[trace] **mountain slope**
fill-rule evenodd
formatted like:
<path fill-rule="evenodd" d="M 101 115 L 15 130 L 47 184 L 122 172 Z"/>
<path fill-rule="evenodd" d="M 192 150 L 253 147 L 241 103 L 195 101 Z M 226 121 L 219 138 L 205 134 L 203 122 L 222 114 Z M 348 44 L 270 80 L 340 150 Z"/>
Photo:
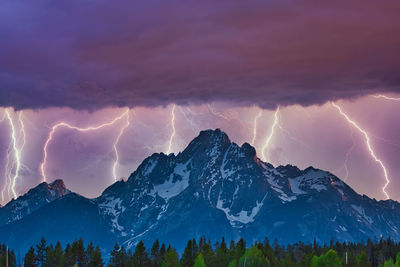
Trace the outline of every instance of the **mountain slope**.
<path fill-rule="evenodd" d="M 38 243 L 41 237 L 45 237 L 48 242 L 54 243 L 60 240 L 63 246 L 68 242 L 70 243 L 75 240 L 81 238 L 87 243 L 91 241 L 95 244 L 102 244 L 103 250 L 108 252 L 116 242 L 116 240 L 103 220 L 96 203 L 92 201 L 74 193 L 70 193 L 38 209 L 34 212 L 17 221 L 0 228 L 0 237 L 5 240 L 10 247 L 18 248 L 22 251 L 26 251 L 30 246 Z"/>
<path fill-rule="evenodd" d="M 332 174 L 312 167 L 302 170 L 292 165 L 275 167 L 257 158 L 255 149 L 245 142 L 241 147 L 231 142 L 225 133 L 218 129 L 201 132 L 181 154 L 175 155 L 154 154 L 143 162 L 127 181 L 118 183 L 108 188 L 97 200 L 105 218 L 113 223 L 109 225 L 120 241 L 129 246 L 133 246 L 141 239 L 151 242 L 157 238 L 166 242 L 172 239 L 178 248 L 183 248 L 185 240 L 203 235 L 219 240 L 223 236 L 229 239 L 245 238 L 249 241 L 276 238 L 285 243 L 298 241 L 311 242 L 315 238 L 322 242 L 328 242 L 332 237 L 341 241 L 354 241 L 371 237 L 390 236 L 395 239 L 400 238 L 397 226 L 400 222 L 399 203 L 392 201 L 377 201 L 359 195 L 343 182 Z"/>
<path fill-rule="evenodd" d="M 12 200 L 3 207 L 0 208 L 0 226 L 7 224 L 20 219 L 36 210 L 44 205 L 57 199 L 71 192 L 65 187 L 63 180 L 56 180 L 49 184 L 44 182 L 35 187 L 31 189 L 25 194 L 17 198 Z"/>
<path fill-rule="evenodd" d="M 72 207 L 70 202 L 76 201 L 77 195 L 70 194 L 43 206 L 31 214 L 0 229 L 0 239 L 11 242 L 17 245 L 24 240 L 36 240 L 38 235 L 55 236 L 64 242 L 73 238 L 85 237 L 93 241 L 98 240 L 103 247 L 110 248 L 109 240 L 116 240 L 129 248 L 135 246 L 142 239 L 148 247 L 156 238 L 165 243 L 171 243 L 179 250 L 183 249 L 187 240 L 204 236 L 211 238 L 212 242 L 220 240 L 223 236 L 227 239 L 238 239 L 242 237 L 248 241 L 278 238 L 281 243 L 286 243 L 299 241 L 312 242 L 314 238 L 321 242 L 328 242 L 332 238 L 341 241 L 356 241 L 376 237 L 390 237 L 395 240 L 400 240 L 400 203 L 393 201 L 378 201 L 358 194 L 342 181 L 331 173 L 310 167 L 303 171 L 292 165 L 275 167 L 258 159 L 255 149 L 246 143 L 241 146 L 231 142 L 225 133 L 218 129 L 203 131 L 179 155 L 156 153 L 145 159 L 126 181 L 117 182 L 109 187 L 97 199 L 89 200 L 79 196 L 79 200 Z M 67 219 L 82 221 L 82 214 L 86 214 L 88 223 L 64 224 Z M 70 208 L 68 217 L 64 213 L 64 206 Z M 37 220 L 45 220 L 49 224 L 38 224 Z M 24 229 L 35 229 L 34 233 L 30 233 Z M 57 225 L 53 230 L 50 221 Z M 90 227 L 90 233 L 85 233 Z M 93 240 L 97 236 L 102 238 Z"/>

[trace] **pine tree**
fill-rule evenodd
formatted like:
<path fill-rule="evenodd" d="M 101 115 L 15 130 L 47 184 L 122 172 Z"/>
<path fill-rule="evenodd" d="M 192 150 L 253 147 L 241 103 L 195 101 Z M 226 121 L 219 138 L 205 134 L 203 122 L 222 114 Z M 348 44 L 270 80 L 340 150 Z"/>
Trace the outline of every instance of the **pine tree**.
<path fill-rule="evenodd" d="M 195 256 L 199 254 L 199 247 L 197 243 L 196 239 L 192 239 L 192 247 L 193 255 L 195 255 Z"/>
<path fill-rule="evenodd" d="M 120 247 L 118 243 L 116 243 L 113 250 L 112 250 L 110 254 L 111 256 L 110 262 L 110 266 L 113 267 L 120 266 L 119 263 L 120 265 L 119 259 L 119 255 Z"/>
<path fill-rule="evenodd" d="M 216 251 L 216 262 L 218 266 L 227 266 L 229 262 L 228 256 L 227 253 L 227 247 L 224 239 L 223 237 L 221 243 L 218 247 Z"/>
<path fill-rule="evenodd" d="M 62 261 L 63 265 L 67 267 L 73 266 L 76 262 L 75 263 L 75 258 L 73 253 L 72 248 L 70 244 L 67 244 L 66 249 L 65 247 L 65 252 Z"/>
<path fill-rule="evenodd" d="M 269 241 L 270 240 L 266 239 L 263 246 L 263 251 L 262 249 L 263 254 L 268 260 L 270 263 L 272 267 L 278 267 L 278 262 L 276 258 L 273 250 L 269 243 Z M 311 258 L 309 261 L 311 262 Z M 307 266 L 309 266 L 308 264 Z M 244 248 L 245 250 L 245 247 Z"/>
<path fill-rule="evenodd" d="M 160 241 L 156 240 L 153 245 L 151 251 L 151 258 L 150 256 L 151 262 L 153 267 L 160 266 L 162 261 L 162 258 L 160 254 L 160 247 L 159 242 Z"/>
<path fill-rule="evenodd" d="M 88 267 L 103 267 L 104 264 L 102 259 L 100 250 L 98 246 L 96 246 L 96 247 L 91 253 L 89 259 Z"/>
<path fill-rule="evenodd" d="M 170 247 L 169 247 L 164 257 L 163 264 L 162 262 L 162 267 L 179 267 L 179 261 L 178 256 L 175 250 Z"/>
<path fill-rule="evenodd" d="M 78 240 L 77 262 L 79 267 L 83 267 L 87 266 L 88 259 L 87 256 L 85 249 L 85 247 L 82 238 Z"/>
<path fill-rule="evenodd" d="M 16 255 L 15 254 L 13 250 L 9 251 L 8 261 L 9 267 L 17 267 Z"/>
<path fill-rule="evenodd" d="M 32 245 L 26 254 L 24 258 L 24 266 L 27 267 L 37 267 L 38 265 L 36 258 L 35 251 Z"/>
<path fill-rule="evenodd" d="M 201 253 L 196 257 L 193 267 L 206 267 L 206 266 L 203 255 Z"/>
<path fill-rule="evenodd" d="M 266 267 L 270 266 L 270 264 L 268 260 L 263 256 L 262 251 L 255 246 L 251 246 L 239 260 L 238 262 L 238 266 L 258 267 Z"/>
<path fill-rule="evenodd" d="M 161 259 L 163 259 L 166 253 L 166 251 L 165 244 L 162 244 L 160 250 L 160 255 Z"/>
<path fill-rule="evenodd" d="M 183 254 L 180 263 L 181 261 L 181 266 L 186 267 L 192 267 L 194 263 L 194 260 L 195 256 L 193 252 L 193 245 L 192 240 L 189 240 L 187 244 Z"/>
<path fill-rule="evenodd" d="M 214 252 L 211 247 L 209 243 L 204 242 L 200 248 L 200 253 L 202 253 L 206 264 L 208 266 L 213 266 L 215 265 Z"/>
<path fill-rule="evenodd" d="M 366 253 L 364 249 L 358 256 L 357 259 L 357 266 L 362 267 L 370 267 L 371 265 L 369 261 L 367 253 Z"/>
<path fill-rule="evenodd" d="M 60 242 L 57 242 L 57 243 L 54 249 L 53 256 L 54 258 L 55 266 L 59 266 L 61 265 L 61 261 L 63 254 L 63 250 L 61 246 Z"/>
<path fill-rule="evenodd" d="M 144 244 L 141 240 L 136 247 L 133 256 L 134 260 L 134 264 L 138 266 L 147 266 L 149 262 L 147 253 L 146 253 Z"/>
<path fill-rule="evenodd" d="M 36 255 L 37 261 L 39 266 L 44 267 L 47 259 L 47 252 L 46 241 L 43 236 L 39 243 L 36 247 Z"/>
<path fill-rule="evenodd" d="M 54 254 L 54 248 L 52 244 L 49 244 L 51 245 L 47 247 L 46 254 L 47 255 L 46 260 L 45 266 L 47 267 L 51 267 L 56 266 Z"/>
<path fill-rule="evenodd" d="M 383 267 L 394 267 L 395 266 L 393 262 L 393 260 L 391 257 L 390 259 L 384 262 Z"/>
<path fill-rule="evenodd" d="M 396 256 L 396 261 L 394 266 L 396 267 L 400 267 L 400 252 L 398 252 Z"/>
<path fill-rule="evenodd" d="M 86 252 L 86 258 L 89 259 L 94 251 L 95 247 L 94 249 L 94 246 L 92 242 L 90 242 L 87 247 Z"/>
<path fill-rule="evenodd" d="M 127 255 L 124 246 L 119 247 L 118 243 L 116 243 L 112 252 L 111 253 L 110 266 L 116 267 L 120 267 L 124 266 L 126 259 L 127 261 Z"/>

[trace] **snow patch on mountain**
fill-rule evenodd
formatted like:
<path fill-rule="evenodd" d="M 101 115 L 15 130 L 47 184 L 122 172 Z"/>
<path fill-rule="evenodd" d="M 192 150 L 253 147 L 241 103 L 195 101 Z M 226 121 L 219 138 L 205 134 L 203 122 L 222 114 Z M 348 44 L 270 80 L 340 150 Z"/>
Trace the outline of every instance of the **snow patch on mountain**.
<path fill-rule="evenodd" d="M 302 194 L 306 194 L 307 193 L 300 189 L 300 187 L 301 179 L 297 178 L 289 178 L 289 182 L 291 190 L 294 194 L 298 194 L 298 195 Z"/>
<path fill-rule="evenodd" d="M 250 210 L 249 211 L 243 210 L 235 214 L 231 214 L 231 212 L 230 208 L 224 208 L 225 202 L 221 199 L 219 195 L 216 207 L 224 212 L 232 227 L 234 227 L 239 228 L 243 226 L 237 223 L 246 224 L 253 222 L 254 222 L 256 216 L 262 207 L 267 194 L 266 194 L 262 200 L 261 202 L 256 201 L 256 206 L 255 206 Z"/>
<path fill-rule="evenodd" d="M 323 190 L 327 190 L 327 187 L 325 185 L 319 184 L 314 184 L 309 188 L 317 190 L 319 192 Z"/>
<path fill-rule="evenodd" d="M 370 217 L 366 215 L 364 208 L 362 206 L 358 206 L 353 204 L 350 206 L 363 218 L 371 224 L 372 222 L 373 224 L 373 220 Z"/>
<path fill-rule="evenodd" d="M 103 214 L 109 215 L 112 223 L 112 227 L 113 227 L 112 231 L 117 230 L 121 232 L 125 229 L 120 225 L 119 226 L 118 219 L 120 214 L 125 211 L 126 207 L 122 206 L 122 200 L 119 198 L 110 197 L 106 197 L 104 201 L 100 203 L 99 202 L 99 207 Z"/>
<path fill-rule="evenodd" d="M 282 192 L 281 195 L 277 196 L 284 202 L 290 202 L 295 200 L 298 198 L 295 196 L 289 196 Z"/>
<path fill-rule="evenodd" d="M 158 159 L 157 158 L 155 159 L 149 159 L 149 161 L 146 166 L 142 173 L 143 176 L 148 176 L 153 170 L 157 164 L 158 163 Z"/>
<path fill-rule="evenodd" d="M 171 198 L 176 196 L 186 189 L 189 185 L 190 170 L 187 169 L 188 165 L 190 164 L 190 160 L 184 164 L 180 163 L 176 165 L 172 174 L 170 175 L 168 180 L 161 184 L 155 185 L 154 188 L 154 192 L 152 193 L 156 193 L 167 201 Z M 182 179 L 174 181 L 174 175 L 177 175 Z"/>

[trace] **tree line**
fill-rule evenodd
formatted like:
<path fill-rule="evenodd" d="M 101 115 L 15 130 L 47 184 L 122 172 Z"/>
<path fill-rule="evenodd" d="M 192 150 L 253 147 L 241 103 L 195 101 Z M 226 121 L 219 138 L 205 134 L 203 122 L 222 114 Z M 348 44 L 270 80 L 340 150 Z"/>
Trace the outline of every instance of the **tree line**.
<path fill-rule="evenodd" d="M 363 267 L 400 267 L 400 244 L 389 239 L 369 240 L 365 242 L 351 243 L 331 242 L 322 246 L 315 241 L 311 245 L 300 242 L 288 245 L 280 245 L 276 239 L 271 245 L 268 239 L 248 246 L 244 240 L 226 242 L 224 238 L 219 242 L 213 244 L 205 238 L 189 240 L 181 256 L 171 245 L 160 244 L 157 239 L 150 248 L 146 248 L 143 242 L 139 242 L 133 250 L 128 250 L 123 246 L 116 244 L 111 252 L 106 254 L 105 261 L 99 247 L 89 243 L 86 247 L 82 239 L 77 240 L 63 248 L 59 242 L 55 245 L 47 243 L 43 237 L 38 244 L 29 248 L 23 259 L 23 265 L 27 267 L 102 267 L 106 266 L 113 267 L 128 267 L 133 266 L 156 267 L 218 267 L 222 266 L 233 267 L 245 266 L 250 267 L 264 266 L 269 267 L 333 267 L 340 266 Z M 17 262 L 14 251 L 9 249 L 4 245 L 0 245 L 0 266 L 6 266 L 6 260 L 9 267 L 16 267 L 22 264 Z"/>

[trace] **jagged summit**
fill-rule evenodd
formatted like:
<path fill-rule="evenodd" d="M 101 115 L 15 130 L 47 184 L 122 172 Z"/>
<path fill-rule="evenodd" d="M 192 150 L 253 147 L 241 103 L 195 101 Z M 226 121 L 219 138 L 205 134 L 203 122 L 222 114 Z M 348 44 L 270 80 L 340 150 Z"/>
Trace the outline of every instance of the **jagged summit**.
<path fill-rule="evenodd" d="M 51 189 L 56 191 L 59 196 L 62 196 L 70 192 L 66 187 L 63 180 L 61 179 L 56 179 L 56 180 L 48 184 L 48 187 Z"/>
<path fill-rule="evenodd" d="M 294 241 L 301 239 L 299 234 L 325 241 L 336 235 L 339 240 L 356 240 L 373 232 L 377 233 L 365 211 L 370 208 L 369 199 L 364 199 L 337 177 L 328 172 L 311 167 L 302 170 L 292 165 L 274 167 L 270 164 L 262 161 L 256 157 L 256 149 L 246 142 L 241 147 L 230 141 L 228 135 L 219 129 L 202 131 L 179 155 L 168 156 L 161 153 L 148 157 L 129 178 L 126 184 L 120 183 L 110 187 L 98 200 L 100 208 L 112 223 L 113 232 L 129 246 L 136 244 L 140 238 L 149 240 L 169 235 L 184 228 L 189 233 L 195 231 L 186 225 L 191 222 L 204 228 L 204 234 L 210 236 L 219 235 L 234 238 L 240 236 L 263 238 L 267 236 L 281 238 Z M 317 225 L 323 221 L 330 231 Z M 321 217 L 325 209 L 332 210 L 325 213 L 326 218 Z M 347 217 L 352 217 L 351 227 Z M 169 224 L 167 233 L 164 226 Z M 356 230 L 350 234 L 349 228 Z M 211 219 L 213 227 L 208 226 Z M 357 225 L 363 225 L 360 231 Z M 293 225 L 294 221 L 300 224 Z"/>
<path fill-rule="evenodd" d="M 44 182 L 6 207 L 0 208 L 0 217 L 7 225 L 0 229 L 0 239 L 18 244 L 24 241 L 28 245 L 38 242 L 35 235 L 21 231 L 19 225 L 33 228 L 38 227 L 31 218 L 39 218 L 39 214 L 49 214 L 47 220 L 52 225 L 62 225 L 67 233 L 62 241 L 68 242 L 85 234 L 88 229 L 83 227 L 65 225 L 64 209 L 69 211 L 68 218 L 79 218 L 83 213 L 87 215 L 86 220 L 96 222 L 100 225 L 101 232 L 90 232 L 91 236 L 109 238 L 110 235 L 121 244 L 129 248 L 143 240 L 147 245 L 157 240 L 170 243 L 180 250 L 185 246 L 188 239 L 204 236 L 211 238 L 213 243 L 224 237 L 229 240 L 243 238 L 249 242 L 267 237 L 271 240 L 276 238 L 283 243 L 302 241 L 311 242 L 315 239 L 320 242 L 328 242 L 332 237 L 339 241 L 359 241 L 376 236 L 388 237 L 400 241 L 400 204 L 394 201 L 377 201 L 358 194 L 332 173 L 311 167 L 302 170 L 292 165 L 275 167 L 258 159 L 254 148 L 246 142 L 240 146 L 230 141 L 229 137 L 221 129 L 201 131 L 181 153 L 166 155 L 162 153 L 156 153 L 145 159 L 126 181 L 119 181 L 110 186 L 96 199 L 89 199 L 73 194 L 61 197 L 69 193 L 61 179 L 48 184 Z M 40 234 L 45 235 L 52 230 L 40 225 Z"/>

